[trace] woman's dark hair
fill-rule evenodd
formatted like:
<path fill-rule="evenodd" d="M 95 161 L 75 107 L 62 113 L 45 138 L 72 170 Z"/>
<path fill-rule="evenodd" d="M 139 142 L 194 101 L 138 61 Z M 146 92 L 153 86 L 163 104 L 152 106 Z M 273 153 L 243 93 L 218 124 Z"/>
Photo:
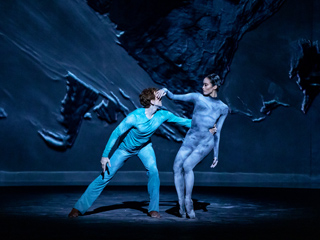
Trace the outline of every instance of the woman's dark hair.
<path fill-rule="evenodd" d="M 210 74 L 206 77 L 210 80 L 210 81 L 213 86 L 216 85 L 217 85 L 217 90 L 219 89 L 222 83 L 222 81 L 219 76 L 220 75 L 218 75 L 214 73 Z"/>
<path fill-rule="evenodd" d="M 155 99 L 155 92 L 159 91 L 158 90 L 157 88 L 147 88 L 143 90 L 139 96 L 140 102 L 143 107 L 146 108 L 150 107 L 151 103 L 152 102 L 150 101 Z"/>

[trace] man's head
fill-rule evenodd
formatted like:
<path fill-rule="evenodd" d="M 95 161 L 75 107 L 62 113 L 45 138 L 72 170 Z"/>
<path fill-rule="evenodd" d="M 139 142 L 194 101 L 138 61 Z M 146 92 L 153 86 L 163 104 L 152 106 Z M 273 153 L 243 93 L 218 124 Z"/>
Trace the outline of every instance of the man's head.
<path fill-rule="evenodd" d="M 162 104 L 161 99 L 156 99 L 155 94 L 158 90 L 157 88 L 147 88 L 143 90 L 139 96 L 140 102 L 141 104 L 144 108 L 148 108 L 152 105 L 158 106 L 162 106 Z"/>

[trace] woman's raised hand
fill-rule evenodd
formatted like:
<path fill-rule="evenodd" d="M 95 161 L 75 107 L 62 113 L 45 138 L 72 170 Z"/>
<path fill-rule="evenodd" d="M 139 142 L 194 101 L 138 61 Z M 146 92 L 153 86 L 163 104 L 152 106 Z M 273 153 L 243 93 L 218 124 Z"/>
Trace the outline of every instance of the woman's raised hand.
<path fill-rule="evenodd" d="M 156 98 L 160 99 L 164 96 L 165 96 L 167 92 L 165 88 L 158 90 L 155 95 Z"/>

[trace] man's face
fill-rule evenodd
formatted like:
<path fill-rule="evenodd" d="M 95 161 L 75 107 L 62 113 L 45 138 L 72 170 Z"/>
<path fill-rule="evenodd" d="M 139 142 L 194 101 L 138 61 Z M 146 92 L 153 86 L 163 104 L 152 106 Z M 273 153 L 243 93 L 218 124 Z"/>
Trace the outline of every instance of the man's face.
<path fill-rule="evenodd" d="M 162 99 L 160 98 L 155 97 L 155 99 L 150 101 L 152 102 L 151 103 L 156 106 L 161 107 L 162 105 Z M 156 97 L 156 92 L 155 95 Z"/>

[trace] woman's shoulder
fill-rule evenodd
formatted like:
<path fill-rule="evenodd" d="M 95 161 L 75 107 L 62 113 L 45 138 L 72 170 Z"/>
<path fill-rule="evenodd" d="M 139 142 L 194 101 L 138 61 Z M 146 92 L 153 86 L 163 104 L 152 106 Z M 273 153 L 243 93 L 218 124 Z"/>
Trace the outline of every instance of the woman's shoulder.
<path fill-rule="evenodd" d="M 228 108 L 228 105 L 221 100 L 219 99 L 220 104 L 225 108 Z"/>
<path fill-rule="evenodd" d="M 191 96 L 195 99 L 199 99 L 205 96 L 202 96 L 204 95 L 198 92 L 192 92 L 194 93 L 189 93 L 190 97 Z"/>
<path fill-rule="evenodd" d="M 228 105 L 223 102 L 222 100 L 217 97 L 216 98 L 212 98 L 210 102 L 216 106 L 220 107 L 218 108 L 221 109 L 223 111 L 228 111 L 229 109 Z"/>
<path fill-rule="evenodd" d="M 228 113 L 229 109 L 229 106 L 226 104 L 221 100 L 219 100 L 220 108 L 223 112 Z"/>

